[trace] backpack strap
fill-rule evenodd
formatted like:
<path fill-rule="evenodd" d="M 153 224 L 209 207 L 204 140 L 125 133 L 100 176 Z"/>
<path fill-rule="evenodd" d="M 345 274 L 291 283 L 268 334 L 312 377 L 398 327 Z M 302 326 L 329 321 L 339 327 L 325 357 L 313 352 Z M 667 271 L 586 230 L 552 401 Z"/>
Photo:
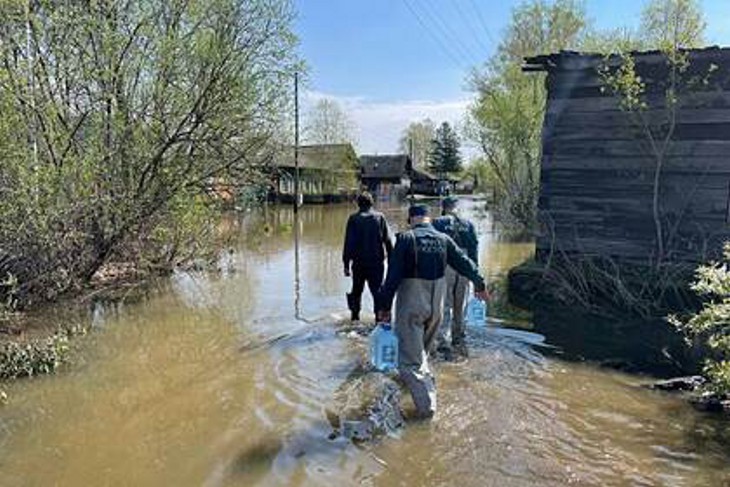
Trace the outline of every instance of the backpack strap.
<path fill-rule="evenodd" d="M 413 267 L 414 274 L 414 278 L 418 278 L 418 254 L 417 241 L 414 230 L 412 229 L 408 232 L 408 236 L 411 243 L 411 256 Z"/>

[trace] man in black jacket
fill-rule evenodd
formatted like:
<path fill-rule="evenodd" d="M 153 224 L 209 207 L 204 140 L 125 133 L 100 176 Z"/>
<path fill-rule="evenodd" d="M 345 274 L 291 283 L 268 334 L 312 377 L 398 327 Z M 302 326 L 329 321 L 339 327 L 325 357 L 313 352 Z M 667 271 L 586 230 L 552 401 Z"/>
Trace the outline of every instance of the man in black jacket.
<path fill-rule="evenodd" d="M 395 329 L 398 337 L 399 353 L 398 369 L 401 377 L 411 393 L 419 416 L 426 418 L 434 415 L 436 410 L 436 390 L 434 378 L 428 365 L 427 355 L 434 343 L 442 318 L 446 287 L 445 273 L 448 266 L 474 283 L 476 296 L 480 299 L 489 299 L 485 283 L 476 266 L 449 236 L 438 231 L 431 225 L 427 206 L 416 205 L 409 208 L 409 231 L 398 234 L 394 250 L 389 260 L 388 275 L 377 296 L 376 303 L 378 320 L 390 322 L 393 299 L 397 296 Z"/>
<path fill-rule="evenodd" d="M 392 250 L 393 246 L 390 231 L 385 217 L 380 213 L 373 210 L 373 198 L 369 193 L 365 192 L 356 197 L 359 211 L 350 216 L 347 223 L 343 254 L 344 272 L 346 276 L 352 276 L 352 291 L 346 295 L 348 307 L 351 313 L 351 320 L 356 321 L 360 320 L 361 299 L 366 281 L 373 297 L 382 283 L 384 274 L 384 262 Z"/>

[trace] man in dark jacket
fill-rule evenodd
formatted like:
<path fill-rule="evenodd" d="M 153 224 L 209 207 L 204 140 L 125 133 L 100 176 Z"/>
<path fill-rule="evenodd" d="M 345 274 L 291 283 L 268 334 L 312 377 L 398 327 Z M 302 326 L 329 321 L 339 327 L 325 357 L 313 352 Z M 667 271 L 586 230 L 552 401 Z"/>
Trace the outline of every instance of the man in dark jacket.
<path fill-rule="evenodd" d="M 447 289 L 444 308 L 444 317 L 438 335 L 438 349 L 451 356 L 451 347 L 459 354 L 466 356 L 467 352 L 465 344 L 465 322 L 464 317 L 469 286 L 469 280 L 450 267 L 446 270 L 446 281 Z M 458 200 L 454 197 L 446 197 L 442 203 L 442 216 L 432 221 L 435 229 L 451 237 L 454 241 L 467 255 L 478 268 L 478 239 L 474 225 L 468 220 L 457 215 L 456 210 Z"/>
<path fill-rule="evenodd" d="M 412 229 L 399 234 L 389 262 L 387 277 L 377 296 L 376 304 L 379 320 L 390 321 L 393 300 L 397 294 L 395 327 L 399 342 L 399 373 L 411 393 L 419 416 L 432 417 L 436 410 L 436 392 L 434 379 L 428 366 L 427 355 L 431 348 L 442 318 L 446 286 L 445 272 L 448 265 L 474 283 L 476 296 L 481 299 L 488 299 L 485 283 L 474 264 L 450 237 L 433 229 L 428 214 L 428 207 L 420 204 L 409 208 L 409 223 Z"/>
<path fill-rule="evenodd" d="M 360 320 L 361 299 L 366 281 L 373 297 L 382 283 L 384 272 L 384 261 L 393 249 L 390 231 L 385 217 L 380 213 L 373 210 L 373 198 L 369 193 L 365 192 L 356 197 L 359 211 L 350 216 L 347 223 L 343 254 L 344 272 L 346 276 L 352 276 L 352 291 L 346 295 L 348 307 L 351 313 L 351 320 L 356 321 Z"/>

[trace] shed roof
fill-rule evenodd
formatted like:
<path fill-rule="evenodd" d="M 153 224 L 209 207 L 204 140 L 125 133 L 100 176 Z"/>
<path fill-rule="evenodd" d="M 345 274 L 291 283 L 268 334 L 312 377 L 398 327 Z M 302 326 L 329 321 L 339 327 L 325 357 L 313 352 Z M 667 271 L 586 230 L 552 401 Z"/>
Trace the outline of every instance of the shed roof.
<path fill-rule="evenodd" d="M 323 170 L 344 169 L 356 169 L 357 156 L 351 144 L 346 143 L 344 144 L 306 145 L 299 147 L 299 167 L 303 169 L 319 169 Z M 293 147 L 281 155 L 277 161 L 277 166 L 287 168 L 295 168 L 294 154 Z"/>
<path fill-rule="evenodd" d="M 422 169 L 417 168 L 413 168 L 412 173 L 412 179 L 415 181 L 437 181 L 440 179 L 431 173 Z"/>
<path fill-rule="evenodd" d="M 527 72 L 561 70 L 579 70 L 593 67 L 600 61 L 607 61 L 608 64 L 621 62 L 622 57 L 617 54 L 606 55 L 601 53 L 581 52 L 564 50 L 555 53 L 526 57 L 522 69 Z M 730 56 L 730 48 L 726 47 L 711 46 L 699 49 L 684 49 L 694 59 L 722 59 L 726 61 Z M 659 50 L 649 50 L 647 51 L 633 51 L 628 54 L 644 62 L 665 62 L 665 53 Z"/>
<path fill-rule="evenodd" d="M 361 176 L 364 178 L 389 179 L 407 177 L 412 169 L 412 162 L 410 156 L 403 154 L 396 154 L 394 155 L 364 155 L 360 157 Z"/>

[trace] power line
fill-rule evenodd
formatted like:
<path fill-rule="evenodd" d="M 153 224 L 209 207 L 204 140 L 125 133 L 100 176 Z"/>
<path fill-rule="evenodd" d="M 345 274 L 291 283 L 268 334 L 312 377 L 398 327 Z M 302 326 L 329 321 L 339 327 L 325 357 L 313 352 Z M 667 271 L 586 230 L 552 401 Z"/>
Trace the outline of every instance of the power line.
<path fill-rule="evenodd" d="M 462 63 L 450 48 L 443 42 L 441 38 L 432 31 L 426 24 L 420 15 L 411 5 L 408 0 L 403 0 L 403 2 L 414 17 L 424 30 L 429 34 L 442 50 L 449 58 L 460 70 L 464 69 Z"/>
<path fill-rule="evenodd" d="M 430 3 L 430 0 L 424 0 L 421 4 L 423 11 L 427 13 L 436 27 L 441 31 L 446 39 L 452 43 L 455 47 L 459 48 L 461 54 L 467 62 L 467 64 L 478 64 L 478 56 L 474 56 L 473 52 L 462 42 L 457 33 L 453 32 L 449 26 L 438 13 L 439 13 L 439 9 L 434 3 Z"/>
<path fill-rule="evenodd" d="M 469 30 L 474 37 L 479 49 L 484 49 L 484 57 L 486 57 L 489 51 L 489 47 L 483 42 L 482 37 L 479 33 L 479 29 L 474 27 L 468 16 L 461 7 L 460 0 L 452 0 L 452 4 L 454 5 L 455 9 L 460 17 L 467 26 Z"/>
<path fill-rule="evenodd" d="M 469 0 L 471 6 L 476 14 L 478 20 L 488 37 L 491 43 L 497 46 L 497 43 L 492 35 L 484 18 L 482 15 L 481 11 L 475 1 L 476 0 Z"/>

